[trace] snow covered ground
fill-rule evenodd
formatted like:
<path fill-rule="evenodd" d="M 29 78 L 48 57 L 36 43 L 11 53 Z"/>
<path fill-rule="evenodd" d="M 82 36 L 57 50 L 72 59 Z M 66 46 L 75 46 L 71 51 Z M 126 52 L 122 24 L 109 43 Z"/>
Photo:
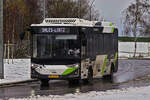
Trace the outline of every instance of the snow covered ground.
<path fill-rule="evenodd" d="M 57 95 L 41 96 L 37 95 L 39 96 L 33 96 L 35 95 L 28 97 L 30 98 L 18 98 L 20 99 L 11 98 L 8 100 L 150 100 L 150 86 L 146 87 L 132 88 L 125 89 L 111 90 L 100 92 L 92 91 L 94 92 L 85 93 L 81 93 L 79 92 L 75 94 L 69 94 L 61 96 Z"/>
<path fill-rule="evenodd" d="M 12 60 L 9 61 L 9 65 L 8 62 L 8 60 L 4 60 L 4 79 L 0 79 L 0 84 L 9 83 L 17 82 L 22 81 L 30 80 L 30 66 L 29 68 L 30 64 L 30 59 L 14 59 L 14 63 L 12 65 Z"/>
<path fill-rule="evenodd" d="M 119 42 L 119 49 L 118 47 L 119 51 L 119 57 L 133 57 L 134 49 L 134 47 L 135 43 L 133 42 Z M 148 42 L 137 42 L 137 52 L 136 56 L 139 57 L 140 56 L 145 58 L 149 58 L 150 56 L 150 43 Z"/>

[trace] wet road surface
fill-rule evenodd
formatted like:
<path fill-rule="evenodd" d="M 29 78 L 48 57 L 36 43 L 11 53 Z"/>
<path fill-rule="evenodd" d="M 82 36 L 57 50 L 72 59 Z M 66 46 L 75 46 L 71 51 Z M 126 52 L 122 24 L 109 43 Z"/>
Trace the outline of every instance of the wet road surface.
<path fill-rule="evenodd" d="M 69 86 L 67 81 L 50 81 L 50 87 L 42 87 L 40 86 L 40 82 L 36 82 L 20 84 L 15 86 L 10 87 L 6 87 L 0 88 L 0 98 L 6 100 L 9 98 L 21 98 L 28 97 L 36 95 L 44 96 L 53 95 L 62 95 L 70 93 L 76 93 L 80 92 L 85 93 L 91 91 L 104 91 L 112 89 L 117 89 L 130 87 L 134 87 L 145 86 L 150 85 L 150 60 L 119 60 L 119 68 L 117 73 L 115 75 L 114 73 L 114 78 L 113 82 L 107 80 L 99 79 L 95 79 L 93 82 L 93 84 L 88 84 L 84 85 L 84 84 L 77 85 L 73 85 Z"/>

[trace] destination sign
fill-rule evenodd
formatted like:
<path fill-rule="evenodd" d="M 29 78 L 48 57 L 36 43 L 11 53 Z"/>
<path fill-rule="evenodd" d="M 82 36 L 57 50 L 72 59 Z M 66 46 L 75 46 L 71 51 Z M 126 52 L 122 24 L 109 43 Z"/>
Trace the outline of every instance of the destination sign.
<path fill-rule="evenodd" d="M 69 28 L 54 28 L 50 27 L 52 28 L 41 28 L 42 33 L 69 33 L 70 32 Z"/>

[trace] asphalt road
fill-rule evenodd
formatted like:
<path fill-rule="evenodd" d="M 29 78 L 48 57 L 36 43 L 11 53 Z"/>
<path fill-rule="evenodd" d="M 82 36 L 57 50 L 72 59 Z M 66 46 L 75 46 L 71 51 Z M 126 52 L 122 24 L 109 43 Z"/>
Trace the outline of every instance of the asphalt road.
<path fill-rule="evenodd" d="M 15 86 L 10 87 L 6 87 L 0 88 L 0 98 L 6 100 L 9 98 L 23 98 L 32 96 L 37 95 L 43 96 L 52 95 L 62 95 L 70 93 L 74 93 L 81 92 L 85 93 L 91 91 L 103 91 L 113 89 L 125 88 L 130 87 L 136 87 L 150 85 L 150 60 L 119 60 L 119 68 L 117 73 L 115 75 L 114 73 L 114 78 L 113 82 L 112 82 L 108 80 L 99 79 L 95 79 L 93 82 L 93 84 L 86 84 L 88 85 L 81 84 L 77 85 L 73 85 L 69 86 L 67 81 L 50 81 L 50 87 L 42 87 L 40 86 L 40 82 L 36 82 L 19 84 Z"/>

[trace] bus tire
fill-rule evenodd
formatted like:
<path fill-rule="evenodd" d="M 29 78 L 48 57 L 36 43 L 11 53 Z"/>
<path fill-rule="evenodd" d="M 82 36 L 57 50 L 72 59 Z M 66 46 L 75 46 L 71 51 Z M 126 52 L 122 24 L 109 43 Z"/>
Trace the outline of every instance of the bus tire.
<path fill-rule="evenodd" d="M 104 80 L 108 80 L 112 81 L 113 79 L 114 68 L 115 67 L 111 66 L 111 70 L 109 75 L 104 75 L 103 78 Z"/>
<path fill-rule="evenodd" d="M 88 83 L 92 84 L 93 80 L 93 71 L 91 67 L 90 67 L 88 71 L 88 75 L 87 79 L 83 79 L 83 83 L 85 84 L 89 84 Z"/>
<path fill-rule="evenodd" d="M 72 79 L 68 80 L 69 85 L 76 85 L 80 83 L 79 79 Z"/>
<path fill-rule="evenodd" d="M 49 80 L 47 79 L 40 79 L 41 83 L 41 86 L 49 86 Z"/>
<path fill-rule="evenodd" d="M 115 65 L 114 68 L 114 69 L 115 74 L 118 70 L 118 60 L 117 60 Z"/>

